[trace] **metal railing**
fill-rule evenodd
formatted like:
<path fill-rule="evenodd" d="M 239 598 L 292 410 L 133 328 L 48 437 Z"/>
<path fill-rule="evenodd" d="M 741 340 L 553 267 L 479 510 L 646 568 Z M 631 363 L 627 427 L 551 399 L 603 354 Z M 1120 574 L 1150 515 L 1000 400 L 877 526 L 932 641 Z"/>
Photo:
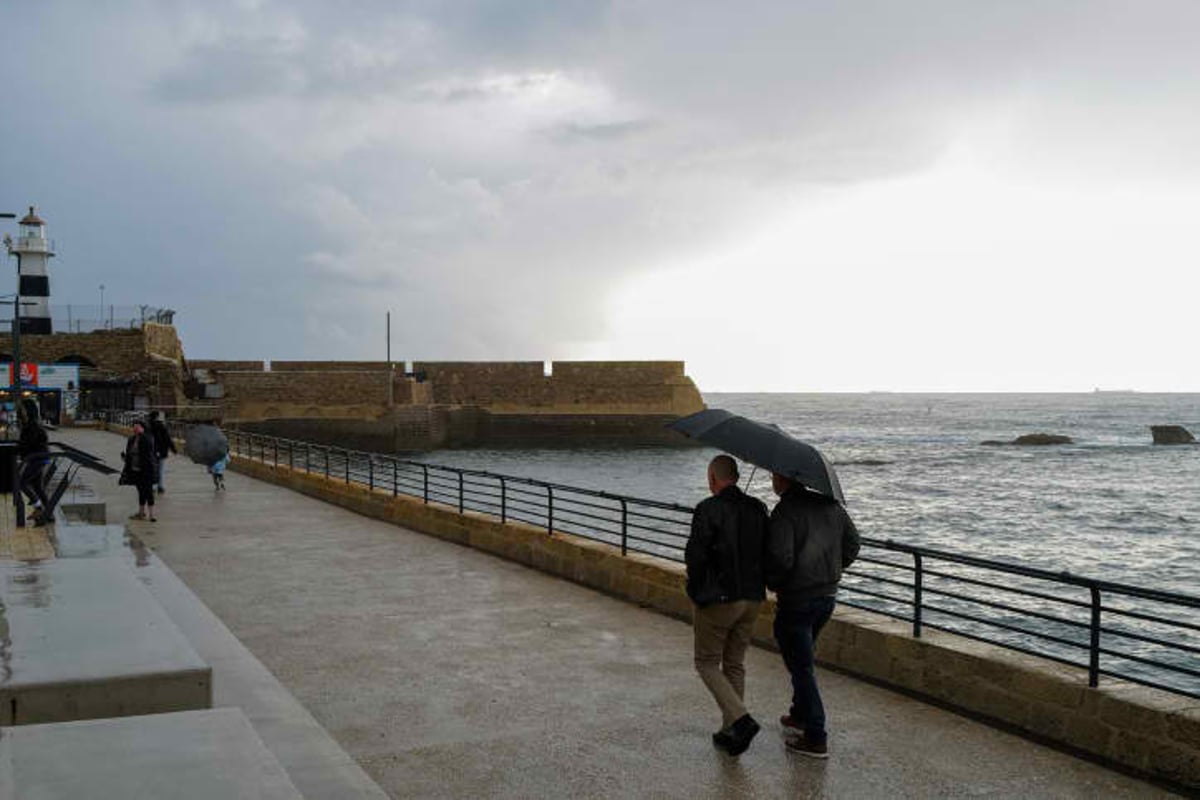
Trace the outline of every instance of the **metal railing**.
<path fill-rule="evenodd" d="M 1087 670 L 1089 685 L 1095 687 L 1104 675 L 1192 697 L 1200 697 L 1200 597 L 1131 585 L 864 536 L 862 552 L 842 580 L 840 603 L 909 622 L 914 638 L 931 628 Z M 623 555 L 634 552 L 682 563 L 692 512 L 691 507 L 530 479 L 236 431 L 228 431 L 233 455 L 421 501 L 543 528 L 548 534 L 566 533 L 618 547 Z M 127 423 L 133 412 L 117 412 L 114 421 Z M 186 423 L 175 422 L 174 432 L 182 437 Z"/>

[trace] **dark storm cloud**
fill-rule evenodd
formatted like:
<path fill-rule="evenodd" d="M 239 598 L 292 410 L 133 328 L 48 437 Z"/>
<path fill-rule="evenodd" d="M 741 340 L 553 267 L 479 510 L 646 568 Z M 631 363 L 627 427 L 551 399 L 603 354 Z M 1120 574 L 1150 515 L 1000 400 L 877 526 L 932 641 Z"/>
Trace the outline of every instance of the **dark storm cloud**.
<path fill-rule="evenodd" d="M 179 307 L 190 349 L 198 355 L 359 356 L 386 307 L 416 357 L 549 356 L 555 343 L 604 338 L 603 299 L 623 278 L 667 262 L 678 265 L 745 234 L 785 198 L 810 189 L 862 184 L 926 170 L 975 119 L 1016 107 L 1021 120 L 1008 137 L 1051 169 L 1150 170 L 1173 176 L 1196 171 L 1197 5 L 1180 2 L 745 2 L 741 3 L 527 2 L 177 2 L 166 4 L 38 4 L 12 20 L 0 66 L 19 79 L 23 116 L 0 131 L 9 207 L 41 202 L 59 238 L 78 248 L 57 285 L 124 285 L 149 301 Z"/>

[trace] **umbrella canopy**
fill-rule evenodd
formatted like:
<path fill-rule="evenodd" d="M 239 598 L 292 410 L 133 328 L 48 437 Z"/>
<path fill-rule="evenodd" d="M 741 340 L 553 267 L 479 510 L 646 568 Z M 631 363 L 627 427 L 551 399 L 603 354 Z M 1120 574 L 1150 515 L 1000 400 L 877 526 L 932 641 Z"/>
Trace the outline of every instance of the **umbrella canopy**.
<path fill-rule="evenodd" d="M 706 409 L 670 423 L 668 427 L 702 443 L 722 450 L 747 462 L 797 481 L 809 488 L 844 503 L 844 496 L 834 468 L 818 449 L 791 436 L 775 425 L 757 422 L 722 409 Z"/>
<path fill-rule="evenodd" d="M 228 453 L 229 447 L 228 440 L 224 433 L 216 426 L 205 424 L 191 426 L 186 433 L 184 452 L 196 463 L 211 466 L 219 461 Z"/>

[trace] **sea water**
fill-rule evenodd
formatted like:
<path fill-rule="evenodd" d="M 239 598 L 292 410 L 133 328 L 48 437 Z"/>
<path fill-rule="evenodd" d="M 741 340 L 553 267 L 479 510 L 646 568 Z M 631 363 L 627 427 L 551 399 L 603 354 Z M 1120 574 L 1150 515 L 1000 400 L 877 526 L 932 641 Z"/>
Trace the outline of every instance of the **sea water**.
<path fill-rule="evenodd" d="M 705 394 L 705 403 L 777 425 L 820 448 L 836 465 L 850 511 L 864 535 L 1128 583 L 1195 594 L 1200 591 L 1200 446 L 1154 446 L 1149 425 L 1180 424 L 1200 434 L 1200 395 L 1123 393 L 1063 394 Z M 443 450 L 425 455 L 422 460 L 689 505 L 706 497 L 705 465 L 715 451 L 699 448 Z M 1074 444 L 1035 447 L 983 445 L 986 440 L 1008 441 L 1035 431 L 1070 436 Z M 759 471 L 750 490 L 772 503 L 768 479 Z"/>

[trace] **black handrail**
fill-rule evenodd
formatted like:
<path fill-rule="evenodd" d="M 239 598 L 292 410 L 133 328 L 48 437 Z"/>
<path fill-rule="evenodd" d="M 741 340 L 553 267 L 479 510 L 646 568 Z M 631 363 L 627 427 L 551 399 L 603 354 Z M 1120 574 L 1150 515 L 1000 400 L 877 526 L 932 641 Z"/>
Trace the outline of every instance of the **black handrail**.
<path fill-rule="evenodd" d="M 1101 676 L 1114 677 L 1193 697 L 1200 697 L 1195 655 L 1200 644 L 1200 597 L 877 538 L 863 537 L 864 554 L 842 583 L 842 604 L 909 621 L 914 638 L 929 627 L 1086 669 L 1090 686 L 1097 686 Z M 475 469 L 467 469 L 229 430 L 232 453 L 278 467 L 282 449 L 291 468 L 301 470 L 298 454 L 303 449 L 303 470 L 372 490 L 443 504 L 462 513 L 482 513 L 504 522 L 519 521 L 544 529 L 547 536 L 566 533 L 619 547 L 623 555 L 633 552 L 682 563 L 693 509 L 689 506 Z M 1103 624 L 1114 617 L 1141 622 L 1139 634 Z M 1116 651 L 1104 645 L 1114 636 L 1141 646 L 1137 652 Z M 1103 602 L 1114 597 L 1138 601 L 1132 609 Z M 115 412 L 109 419 L 128 424 L 130 412 Z M 904 559 L 873 557 L 869 552 L 903 555 Z M 186 423 L 172 421 L 175 431 L 182 435 Z M 1087 651 L 1086 662 L 1071 656 L 1079 651 Z M 891 587 L 907 597 L 877 590 Z"/>

